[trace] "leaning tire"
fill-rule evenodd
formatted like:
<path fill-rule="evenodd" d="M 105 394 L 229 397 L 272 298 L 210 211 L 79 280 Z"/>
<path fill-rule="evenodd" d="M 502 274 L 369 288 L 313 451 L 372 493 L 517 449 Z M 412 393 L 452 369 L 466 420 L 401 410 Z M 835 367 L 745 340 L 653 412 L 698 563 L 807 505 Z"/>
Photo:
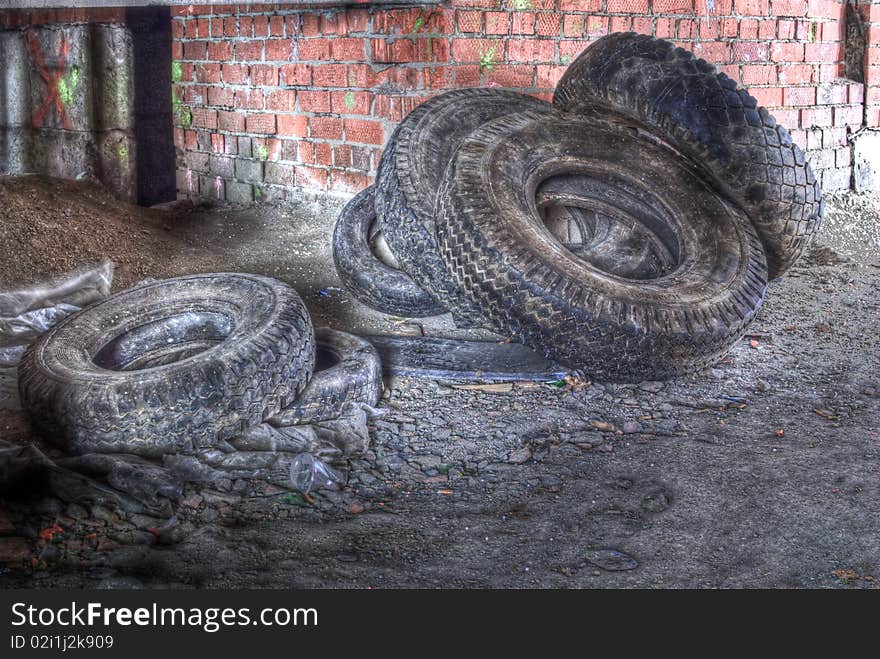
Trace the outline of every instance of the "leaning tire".
<path fill-rule="evenodd" d="M 69 317 L 43 335 L 27 350 L 19 369 L 21 398 L 37 431 L 69 453 L 116 452 L 153 456 L 168 453 L 190 453 L 220 443 L 267 419 L 295 400 L 307 383 L 314 366 L 314 333 L 308 313 L 297 292 L 280 281 L 252 275 L 223 273 L 183 277 L 160 281 L 124 291 Z"/>
<path fill-rule="evenodd" d="M 346 288 L 353 296 L 364 304 L 381 312 L 404 317 L 421 317 L 438 315 L 446 313 L 446 309 L 440 306 L 428 292 L 418 286 L 409 275 L 382 262 L 373 252 L 370 246 L 370 232 L 376 221 L 374 206 L 374 188 L 370 186 L 355 196 L 343 209 L 337 221 L 333 236 L 333 254 L 337 272 Z"/>
<path fill-rule="evenodd" d="M 675 153 L 630 131 L 571 115 L 544 113 L 513 114 L 485 125 L 464 141 L 450 164 L 437 201 L 437 237 L 451 276 L 467 295 L 492 320 L 498 330 L 529 345 L 550 358 L 602 380 L 629 381 L 664 379 L 702 368 L 722 356 L 744 332 L 760 305 L 766 284 L 766 262 L 761 245 L 748 218 L 710 190 Z M 658 249 L 672 255 L 673 265 L 653 278 L 631 278 L 608 270 L 568 251 L 541 222 L 535 196 L 542 183 L 566 176 L 577 176 L 583 204 L 647 232 Z"/>
<path fill-rule="evenodd" d="M 767 254 L 770 278 L 781 276 L 799 257 L 821 226 L 822 198 L 819 184 L 799 147 L 793 144 L 789 134 L 757 101 L 725 74 L 717 74 L 712 65 L 667 41 L 633 33 L 616 33 L 596 41 L 572 63 L 558 83 L 552 103 L 561 110 L 600 117 L 614 111 L 635 119 L 707 170 L 714 183 L 749 215 L 754 223 Z"/>
<path fill-rule="evenodd" d="M 529 96 L 498 89 L 468 88 L 445 93 L 430 99 L 408 114 L 399 125 L 384 152 L 379 165 L 376 185 L 375 204 L 381 228 L 390 249 L 403 269 L 421 286 L 430 292 L 441 305 L 449 309 L 466 324 L 479 325 L 483 320 L 478 312 L 465 301 L 460 290 L 448 276 L 436 242 L 434 216 L 435 195 L 441 184 L 446 167 L 462 140 L 482 124 L 495 118 L 520 111 L 550 109 L 549 104 Z"/>
<path fill-rule="evenodd" d="M 376 350 L 369 342 L 356 336 L 327 328 L 320 328 L 315 331 L 316 347 L 316 367 L 312 379 L 294 403 L 269 419 L 269 423 L 277 427 L 319 422 L 339 417 L 345 406 L 351 403 L 364 403 L 373 407 L 378 403 L 382 385 L 382 372 L 380 359 Z"/>

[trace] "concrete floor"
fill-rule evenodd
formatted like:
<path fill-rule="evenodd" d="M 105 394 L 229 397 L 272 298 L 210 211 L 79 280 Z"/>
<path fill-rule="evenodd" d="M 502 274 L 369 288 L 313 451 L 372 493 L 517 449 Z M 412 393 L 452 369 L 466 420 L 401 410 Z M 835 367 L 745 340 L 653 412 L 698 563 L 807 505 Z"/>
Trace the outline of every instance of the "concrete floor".
<path fill-rule="evenodd" d="M 148 532 L 155 521 L 45 500 L 8 502 L 4 513 L 36 560 L 33 568 L 7 567 L 0 576 L 6 586 L 197 587 L 876 587 L 880 578 L 880 252 L 876 208 L 865 198 L 849 197 L 831 202 L 831 228 L 812 255 L 771 286 L 751 334 L 713 369 L 672 382 L 622 386 L 594 383 L 571 390 L 533 383 L 494 391 L 455 388 L 455 383 L 407 378 L 390 382 L 383 405 L 389 413 L 374 422 L 369 453 L 345 465 L 350 482 L 343 492 L 318 493 L 312 501 L 269 489 L 263 497 L 240 498 L 234 491 L 188 491 L 172 534 Z M 339 202 L 330 200 L 283 209 L 224 209 L 195 213 L 172 229 L 185 248 L 214 254 L 217 269 L 254 271 L 288 280 L 302 292 L 316 323 L 362 332 L 420 331 L 407 323 L 368 311 L 342 290 L 330 263 L 329 238 Z M 57 521 L 65 530 L 62 541 L 50 546 L 35 539 L 41 525 Z M 454 332 L 447 316 L 423 323 L 428 334 Z"/>

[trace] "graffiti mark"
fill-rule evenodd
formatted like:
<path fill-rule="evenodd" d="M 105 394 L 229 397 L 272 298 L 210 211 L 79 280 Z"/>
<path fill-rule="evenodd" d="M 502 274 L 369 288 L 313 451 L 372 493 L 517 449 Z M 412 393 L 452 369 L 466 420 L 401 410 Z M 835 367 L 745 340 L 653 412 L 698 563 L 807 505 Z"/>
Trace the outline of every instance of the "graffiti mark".
<path fill-rule="evenodd" d="M 61 85 L 63 78 L 63 69 L 69 56 L 70 46 L 66 37 L 62 37 L 58 55 L 59 64 L 56 70 L 52 71 L 48 67 L 41 47 L 34 33 L 29 31 L 28 36 L 29 45 L 38 73 L 43 80 L 46 88 L 46 93 L 40 105 L 34 113 L 32 120 L 33 128 L 42 128 L 50 108 L 54 107 L 59 121 L 64 128 L 69 130 L 71 126 L 65 107 L 72 99 L 72 93 L 69 82 L 64 84 L 65 93 L 68 99 L 67 104 L 63 99 Z M 76 80 L 78 85 L 78 71 L 76 72 Z"/>
<path fill-rule="evenodd" d="M 75 93 L 79 83 L 79 68 L 73 64 L 67 76 L 63 76 L 59 81 L 58 86 L 58 91 L 60 100 L 66 107 L 73 103 Z"/>

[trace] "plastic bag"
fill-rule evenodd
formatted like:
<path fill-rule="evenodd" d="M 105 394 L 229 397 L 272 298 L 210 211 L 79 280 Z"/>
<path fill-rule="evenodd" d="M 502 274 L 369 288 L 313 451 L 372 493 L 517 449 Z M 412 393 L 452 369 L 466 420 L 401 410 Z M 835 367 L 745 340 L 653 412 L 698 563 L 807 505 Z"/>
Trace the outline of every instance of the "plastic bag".
<path fill-rule="evenodd" d="M 43 333 L 66 317 L 86 306 L 107 297 L 110 293 L 113 275 L 113 263 L 106 259 L 97 267 L 81 271 L 52 282 L 14 291 L 0 292 L 0 409 L 20 410 L 17 382 L 17 366 L 28 345 Z"/>

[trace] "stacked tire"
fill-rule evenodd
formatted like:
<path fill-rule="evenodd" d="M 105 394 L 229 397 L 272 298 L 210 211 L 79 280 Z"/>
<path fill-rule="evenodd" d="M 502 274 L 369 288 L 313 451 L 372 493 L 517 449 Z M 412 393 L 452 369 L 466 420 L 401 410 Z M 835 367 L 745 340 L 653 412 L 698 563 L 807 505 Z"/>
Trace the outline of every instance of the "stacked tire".
<path fill-rule="evenodd" d="M 326 328 L 314 329 L 308 311 L 296 291 L 283 282 L 261 276 L 238 273 L 214 273 L 154 281 L 113 295 L 68 317 L 49 330 L 28 348 L 19 366 L 19 390 L 35 431 L 69 454 L 123 453 L 155 458 L 168 454 L 192 455 L 210 448 L 228 448 L 228 441 L 261 423 L 283 426 L 318 422 L 339 417 L 350 403 L 377 404 L 381 388 L 381 366 L 377 350 L 361 338 Z"/>
<path fill-rule="evenodd" d="M 501 89 L 462 89 L 431 98 L 403 119 L 386 147 L 375 184 L 342 211 L 334 238 L 337 266 L 352 294 L 379 311 L 400 313 L 400 299 L 416 300 L 403 315 L 433 315 L 441 308 L 468 323 L 486 325 L 572 368 L 606 381 L 657 380 L 696 371 L 720 359 L 741 337 L 762 303 L 768 279 L 783 275 L 802 253 L 821 225 L 822 193 L 809 165 L 784 128 L 742 88 L 702 60 L 664 40 L 626 32 L 599 39 L 573 62 L 558 84 L 552 104 Z M 375 263 L 367 241 L 371 230 L 381 232 L 396 261 L 395 286 L 366 286 L 345 272 L 356 262 Z"/>

